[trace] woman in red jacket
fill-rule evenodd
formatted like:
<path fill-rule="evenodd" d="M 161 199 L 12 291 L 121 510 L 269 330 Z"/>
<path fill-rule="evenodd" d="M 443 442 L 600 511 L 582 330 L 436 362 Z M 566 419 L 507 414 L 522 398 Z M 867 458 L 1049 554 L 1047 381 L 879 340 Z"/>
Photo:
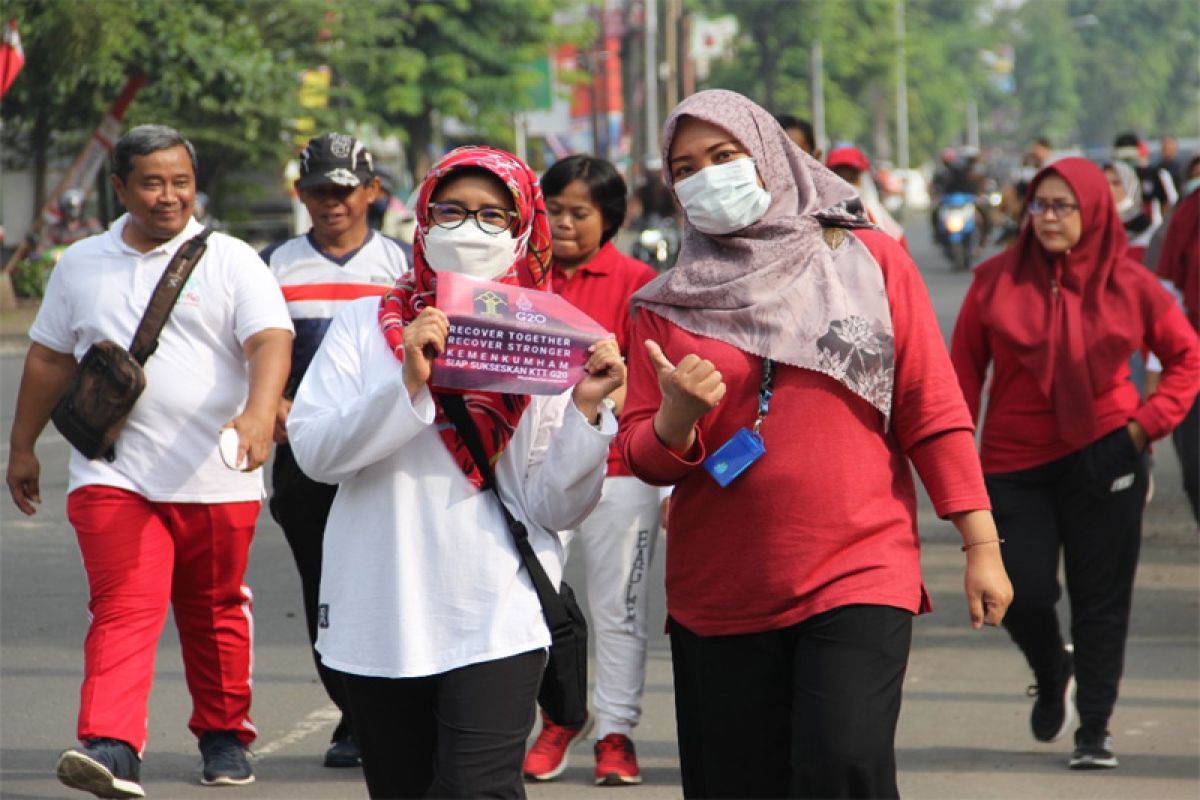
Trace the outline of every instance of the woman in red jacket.
<path fill-rule="evenodd" d="M 915 494 L 909 463 L 914 463 L 940 515 L 953 519 L 964 539 L 968 604 L 973 625 L 998 624 L 1011 598 L 966 411 L 919 273 L 898 243 L 837 209 L 857 196 L 852 188 L 799 149 L 766 111 L 733 91 L 711 90 L 690 96 L 669 117 L 663 134 L 667 177 L 687 219 L 677 266 L 635 294 L 629 388 L 617 443 L 633 473 L 649 483 L 675 486 L 668 526 L 666 585 L 683 787 L 685 797 L 897 797 L 894 739 L 914 615 L 930 609 L 921 578 Z"/>
<path fill-rule="evenodd" d="M 1027 194 L 1030 221 L 1012 247 L 979 266 L 954 330 L 951 356 L 972 415 L 978 417 L 982 387 L 990 362 L 992 379 L 983 430 L 981 458 L 1016 597 L 1003 624 L 1024 653 L 1037 681 L 1030 728 L 1038 741 L 1053 741 L 1068 732 L 1077 707 L 1080 721 L 1069 766 L 1080 769 L 1116 767 L 1108 726 L 1120 681 L 1147 485 L 1147 444 L 1169 433 L 1183 418 L 1197 391 L 1200 360 L 1196 337 L 1180 309 L 1150 271 L 1127 255 L 1127 240 L 1103 171 L 1083 158 L 1055 161 L 1036 175 Z M 1165 365 L 1157 391 L 1143 404 L 1129 378 L 1128 359 L 1144 343 Z M 1055 610 L 1060 593 L 1056 572 L 1061 551 L 1071 605 L 1073 653 L 1064 645 Z"/>

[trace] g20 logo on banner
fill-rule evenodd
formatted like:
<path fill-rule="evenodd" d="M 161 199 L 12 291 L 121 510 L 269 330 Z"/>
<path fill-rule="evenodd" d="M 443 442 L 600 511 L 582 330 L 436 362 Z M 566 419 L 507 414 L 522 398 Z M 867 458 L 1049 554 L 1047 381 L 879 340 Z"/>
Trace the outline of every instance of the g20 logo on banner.
<path fill-rule="evenodd" d="M 518 309 L 514 316 L 515 319 L 522 322 L 543 325 L 547 324 L 549 320 L 547 316 L 537 311 L 534 305 L 523 292 L 517 298 L 516 305 Z"/>

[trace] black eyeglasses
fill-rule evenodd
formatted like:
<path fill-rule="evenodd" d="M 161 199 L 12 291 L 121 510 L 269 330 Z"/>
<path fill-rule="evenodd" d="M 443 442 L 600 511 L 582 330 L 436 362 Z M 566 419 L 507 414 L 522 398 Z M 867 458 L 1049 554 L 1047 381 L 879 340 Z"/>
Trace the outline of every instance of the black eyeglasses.
<path fill-rule="evenodd" d="M 1027 206 L 1029 212 L 1034 215 L 1042 215 L 1047 211 L 1052 210 L 1057 218 L 1062 218 L 1078 210 L 1080 205 L 1067 201 L 1056 199 L 1048 202 L 1037 199 L 1032 199 Z"/>
<path fill-rule="evenodd" d="M 452 230 L 464 224 L 468 218 L 472 219 L 480 230 L 490 235 L 496 235 L 508 230 L 514 220 L 518 218 L 517 212 L 499 207 L 486 206 L 475 210 L 470 210 L 457 203 L 451 202 L 442 202 L 438 203 L 430 203 L 428 207 L 432 223 L 441 227 Z"/>

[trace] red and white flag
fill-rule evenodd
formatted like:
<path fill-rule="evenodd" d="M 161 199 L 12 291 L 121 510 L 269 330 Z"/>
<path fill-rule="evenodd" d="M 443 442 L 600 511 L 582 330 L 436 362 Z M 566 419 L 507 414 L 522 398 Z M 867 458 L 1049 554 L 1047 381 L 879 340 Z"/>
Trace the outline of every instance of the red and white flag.
<path fill-rule="evenodd" d="M 13 83 L 24 64 L 25 59 L 18 31 L 16 20 L 10 18 L 0 36 L 0 98 L 4 95 Z"/>

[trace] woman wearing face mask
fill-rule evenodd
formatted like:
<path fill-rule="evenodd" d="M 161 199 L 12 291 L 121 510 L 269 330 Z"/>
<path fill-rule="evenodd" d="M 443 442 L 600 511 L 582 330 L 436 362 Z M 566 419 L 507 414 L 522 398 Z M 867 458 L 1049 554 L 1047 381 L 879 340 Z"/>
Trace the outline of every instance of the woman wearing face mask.
<path fill-rule="evenodd" d="M 1104 166 L 1104 172 L 1111 190 L 1117 211 L 1129 242 L 1129 255 L 1136 260 L 1142 261 L 1153 236 L 1160 226 L 1146 210 L 1142 201 L 1141 181 L 1135 169 L 1125 162 L 1115 161 Z"/>
<path fill-rule="evenodd" d="M 635 295 L 629 390 L 617 445 L 634 473 L 650 483 L 675 485 L 669 522 L 666 584 L 684 795 L 690 797 L 896 797 L 894 739 L 914 615 L 930 608 L 920 575 L 915 494 L 908 462 L 915 464 L 940 515 L 952 519 L 963 535 L 969 612 L 973 627 L 1000 622 L 1011 596 L 974 449 L 971 424 L 917 270 L 897 242 L 839 210 L 855 191 L 795 146 L 768 113 L 739 94 L 715 89 L 690 96 L 667 119 L 663 141 L 669 179 L 687 218 L 678 266 Z"/>
<path fill-rule="evenodd" d="M 1103 171 L 1083 158 L 1056 160 L 1036 175 L 1026 196 L 1031 220 L 1012 247 L 979 266 L 963 304 L 952 340 L 952 359 L 973 417 L 977 416 L 988 366 L 992 373 L 980 455 L 1004 546 L 1004 562 L 1015 588 L 1015 599 L 1003 623 L 1025 656 L 1036 679 L 1030 724 L 1034 738 L 1049 743 L 1068 733 L 1077 712 L 1080 722 L 1069 767 L 1080 769 L 1117 767 L 1108 728 L 1120 681 L 1147 486 L 1147 446 L 1179 424 L 1197 392 L 1200 363 L 1196 337 L 1180 310 L 1152 273 L 1128 256 L 1124 231 Z M 1129 358 L 1144 343 L 1161 359 L 1164 368 L 1158 389 L 1143 403 L 1130 380 Z M 1065 647 L 1055 608 L 1061 592 L 1056 576 L 1061 553 L 1070 601 L 1073 654 Z"/>
<path fill-rule="evenodd" d="M 429 385 L 432 362 L 445 348 L 450 323 L 435 304 L 438 273 L 456 272 L 539 290 L 549 281 L 549 231 L 537 177 L 517 158 L 496 148 L 465 147 L 448 154 L 426 177 L 419 194 L 413 268 L 382 300 L 367 298 L 350 303 L 333 321 L 297 395 L 287 426 L 297 463 L 316 480 L 340 485 L 325 532 L 317 648 L 324 664 L 344 679 L 371 797 L 524 797 L 521 767 L 550 638 L 538 598 L 518 556 L 499 504 L 445 410 L 450 392 Z M 477 430 L 507 509 L 527 526 L 531 544 L 553 583 L 561 577 L 562 546 L 555 531 L 577 526 L 599 499 L 615 421 L 600 401 L 624 383 L 624 367 L 614 340 L 594 345 L 582 381 L 559 397 L 458 392 Z"/>

